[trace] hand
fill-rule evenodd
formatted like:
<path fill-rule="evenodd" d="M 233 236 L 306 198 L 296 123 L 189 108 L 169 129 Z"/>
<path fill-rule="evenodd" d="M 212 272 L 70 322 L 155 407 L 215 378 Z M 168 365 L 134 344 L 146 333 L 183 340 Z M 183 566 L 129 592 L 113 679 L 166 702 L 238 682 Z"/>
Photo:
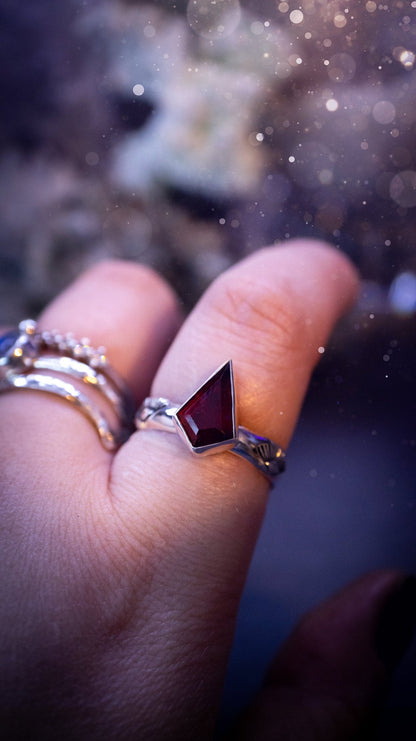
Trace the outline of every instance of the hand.
<path fill-rule="evenodd" d="M 268 482 L 254 467 L 229 452 L 196 460 L 175 435 L 148 430 L 137 432 L 113 455 L 103 450 L 93 427 L 69 405 L 48 395 L 16 391 L 0 396 L 2 439 L 1 556 L 2 726 L 8 739 L 199 739 L 212 737 L 241 591 L 268 497 Z M 335 322 L 354 299 L 357 283 L 353 268 L 340 253 L 321 244 L 300 242 L 261 251 L 229 270 L 213 284 L 184 323 L 172 291 L 147 268 L 121 263 L 104 263 L 90 270 L 48 307 L 39 321 L 42 327 L 89 337 L 94 345 L 105 344 L 111 362 L 128 383 L 138 404 L 148 392 L 182 402 L 220 363 L 233 358 L 240 423 L 287 448 L 313 368 Z M 276 660 L 263 695 L 236 738 L 284 738 L 351 739 L 366 724 L 384 693 L 389 669 L 406 646 L 415 618 L 415 589 L 394 571 L 370 575 L 305 619 Z M 411 618 L 406 624 L 403 603 Z M 387 631 L 394 625 L 396 639 Z"/>

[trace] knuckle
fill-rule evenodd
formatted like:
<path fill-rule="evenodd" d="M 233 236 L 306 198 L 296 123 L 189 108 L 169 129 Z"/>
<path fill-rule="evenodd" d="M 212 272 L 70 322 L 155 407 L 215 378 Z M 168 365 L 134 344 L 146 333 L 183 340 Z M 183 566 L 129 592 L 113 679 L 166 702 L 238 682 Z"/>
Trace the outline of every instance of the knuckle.
<path fill-rule="evenodd" d="M 252 348 L 254 344 L 257 352 L 264 354 L 272 344 L 280 350 L 290 354 L 297 352 L 307 342 L 308 326 L 307 316 L 299 296 L 290 285 L 279 283 L 271 285 L 267 278 L 259 280 L 246 276 L 237 280 L 230 280 L 225 276 L 217 281 L 211 288 L 210 304 L 213 311 L 214 322 L 220 325 L 234 339 L 248 344 Z"/>

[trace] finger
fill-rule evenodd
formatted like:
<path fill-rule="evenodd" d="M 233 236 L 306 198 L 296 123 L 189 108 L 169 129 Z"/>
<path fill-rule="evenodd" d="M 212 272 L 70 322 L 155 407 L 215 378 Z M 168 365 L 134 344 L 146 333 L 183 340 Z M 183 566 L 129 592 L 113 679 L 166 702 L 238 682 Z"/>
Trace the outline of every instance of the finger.
<path fill-rule="evenodd" d="M 56 328 L 63 332 L 71 332 L 77 337 L 88 337 L 95 347 L 105 346 L 112 365 L 124 379 L 137 400 L 141 400 L 148 391 L 155 372 L 182 319 L 177 300 L 171 288 L 152 270 L 142 265 L 113 260 L 100 263 L 85 273 L 50 304 L 40 317 L 39 322 L 42 328 Z"/>
<path fill-rule="evenodd" d="M 78 338 L 88 337 L 94 347 L 105 345 L 110 363 L 128 384 L 136 399 L 140 399 L 147 393 L 156 368 L 167 346 L 176 332 L 181 320 L 178 304 L 171 289 L 151 270 L 142 266 L 110 260 L 97 265 L 84 274 L 50 304 L 38 320 L 41 329 L 56 329 L 63 333 L 70 331 Z M 19 449 L 20 458 L 26 462 L 26 471 L 41 469 L 50 474 L 53 466 L 57 481 L 82 481 L 85 469 L 92 470 L 97 461 L 103 461 L 108 468 L 108 455 L 102 447 L 95 429 L 86 418 L 67 403 L 47 394 L 16 391 L 1 395 L 2 424 L 7 433 L 2 434 L 3 458 L 12 465 L 15 458 L 14 452 Z"/>
<path fill-rule="evenodd" d="M 111 484 L 113 500 L 130 545 L 132 563 L 140 562 L 148 575 L 144 583 L 152 586 L 146 609 L 152 617 L 149 630 L 162 622 L 166 649 L 161 657 L 163 680 L 153 692 L 164 689 L 166 701 L 173 706 L 186 694 L 191 718 L 208 709 L 211 715 L 217 703 L 231 641 L 237 608 L 247 568 L 262 519 L 269 485 L 254 467 L 228 452 L 203 458 L 191 455 L 177 436 L 148 430 L 135 433 L 117 454 L 113 462 Z M 342 255 L 326 246 L 311 241 L 260 251 L 222 275 L 205 294 L 171 345 L 155 379 L 151 394 L 182 402 L 222 363 L 232 357 L 234 364 L 240 423 L 287 446 L 311 373 L 320 355 L 318 348 L 325 345 L 334 323 L 354 299 L 357 284 L 354 270 Z M 141 625 L 142 613 L 138 610 L 135 617 Z M 202 640 L 200 636 L 213 636 L 212 640 Z"/>
<path fill-rule="evenodd" d="M 288 444 L 311 373 L 335 323 L 354 298 L 357 284 L 355 273 L 347 259 L 335 250 L 319 243 L 299 242 L 286 247 L 270 248 L 257 253 L 222 275 L 205 294 L 180 331 L 160 366 L 151 393 L 182 403 L 213 370 L 229 358 L 233 359 L 240 423 L 259 434 L 268 436 L 284 446 Z M 199 522 L 203 512 L 210 519 L 210 530 L 217 528 L 225 536 L 227 553 L 229 537 L 247 553 L 259 525 L 268 489 L 267 481 L 248 463 L 227 452 L 202 458 L 191 455 L 178 437 L 155 431 L 143 431 L 135 434 L 119 453 L 113 468 L 113 481 L 125 486 L 131 484 L 133 507 L 137 507 L 137 486 L 143 476 L 158 493 L 147 503 L 160 523 L 171 525 L 173 517 L 184 523 L 184 507 L 187 523 Z M 243 512 L 247 519 L 240 521 Z"/>
<path fill-rule="evenodd" d="M 124 616 L 124 598 L 129 589 L 129 575 L 123 571 L 122 543 L 115 541 L 115 552 L 108 547 L 109 536 L 116 519 L 108 506 L 107 489 L 111 456 L 102 448 L 95 429 L 70 405 L 47 394 L 16 391 L 0 395 L 1 512 L 2 540 L 0 569 L 3 594 L 0 619 L 5 630 L 3 641 L 5 684 L 9 689 L 0 711 L 15 716 L 15 707 L 25 708 L 16 721 L 25 729 L 12 737 L 62 738 L 56 729 L 69 713 L 65 738 L 85 738 L 86 729 L 71 731 L 82 706 L 92 699 L 91 678 L 95 668 L 99 683 L 98 657 L 103 654 L 117 632 Z M 50 305 L 39 319 L 41 328 L 73 332 L 76 337 L 89 337 L 93 346 L 106 345 L 110 362 L 129 385 L 138 399 L 148 391 L 155 369 L 180 322 L 180 314 L 174 294 L 152 271 L 135 265 L 112 262 L 98 265 L 80 278 Z M 111 733 L 107 725 L 96 737 L 109 738 Z M 108 517 L 103 528 L 104 510 Z"/>
<path fill-rule="evenodd" d="M 162 365 L 155 380 L 153 392 L 158 394 L 167 389 L 173 398 L 182 400 L 192 386 L 199 383 L 203 372 L 222 363 L 228 352 L 233 356 L 239 398 L 241 423 L 254 428 L 262 428 L 265 434 L 279 439 L 284 446 L 288 444 L 311 373 L 320 356 L 319 351 L 324 346 L 335 323 L 355 297 L 356 275 L 351 265 L 340 253 L 321 244 L 310 242 L 294 242 L 290 246 L 264 250 L 232 269 L 215 283 L 195 311 Z"/>
<path fill-rule="evenodd" d="M 416 626 L 416 580 L 393 571 L 382 571 L 367 575 L 355 582 L 304 617 L 282 648 L 272 665 L 263 689 L 252 707 L 241 719 L 232 736 L 239 741 L 267 741 L 278 738 L 282 741 L 317 739 L 321 741 L 342 741 L 373 738 L 388 688 L 389 676 L 409 645 Z"/>
<path fill-rule="evenodd" d="M 287 247 L 273 248 L 259 252 L 230 270 L 214 283 L 187 320 L 161 364 L 152 388 L 152 395 L 166 397 L 175 402 L 182 402 L 220 365 L 229 358 L 233 359 L 238 402 L 239 423 L 260 434 L 267 435 L 285 447 L 288 443 L 313 369 L 335 323 L 356 296 L 356 274 L 344 256 L 322 244 L 299 242 Z M 245 503 L 247 493 L 257 490 L 256 503 L 263 502 L 268 488 L 265 480 L 251 465 L 227 453 L 204 458 L 191 456 L 176 436 L 149 431 L 137 433 L 120 453 L 114 472 L 123 469 L 125 478 L 129 462 L 135 465 L 144 458 L 151 465 L 150 479 L 160 478 L 162 491 L 167 472 L 173 486 L 177 483 L 181 488 L 181 507 L 185 496 L 197 507 L 207 502 L 206 489 L 220 487 L 226 491 L 222 504 L 228 496 Z M 195 487 L 200 490 L 195 497 Z"/>

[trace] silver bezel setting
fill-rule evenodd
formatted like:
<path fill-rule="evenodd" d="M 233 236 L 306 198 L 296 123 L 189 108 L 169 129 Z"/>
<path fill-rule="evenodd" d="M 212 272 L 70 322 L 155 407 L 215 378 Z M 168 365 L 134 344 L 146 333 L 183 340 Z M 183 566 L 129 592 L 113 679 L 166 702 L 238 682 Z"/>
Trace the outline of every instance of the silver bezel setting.
<path fill-rule="evenodd" d="M 237 435 L 236 404 L 236 399 L 232 359 L 224 363 L 215 370 L 188 398 L 176 411 L 172 418 L 180 436 L 192 453 L 202 456 L 206 455 L 210 455 L 224 451 L 224 452 L 232 449 L 238 441 Z M 178 417 L 183 409 L 200 391 L 205 386 L 227 365 L 230 365 L 231 406 L 233 434 L 232 438 L 207 445 L 197 447 L 193 446 L 189 438 Z"/>
<path fill-rule="evenodd" d="M 144 400 L 135 417 L 135 422 L 137 430 L 155 430 L 178 434 L 193 455 L 202 456 L 228 451 L 246 460 L 258 470 L 272 484 L 277 476 L 285 470 L 286 453 L 281 447 L 267 437 L 261 436 L 237 424 L 236 415 L 236 401 L 232 361 L 228 361 L 222 365 L 181 405 L 176 404 L 170 400 L 162 397 L 149 397 Z M 223 368 L 230 364 L 231 395 L 233 431 L 234 437 L 228 440 L 204 446 L 194 447 L 191 442 L 178 417 L 181 411 L 206 384 Z"/>

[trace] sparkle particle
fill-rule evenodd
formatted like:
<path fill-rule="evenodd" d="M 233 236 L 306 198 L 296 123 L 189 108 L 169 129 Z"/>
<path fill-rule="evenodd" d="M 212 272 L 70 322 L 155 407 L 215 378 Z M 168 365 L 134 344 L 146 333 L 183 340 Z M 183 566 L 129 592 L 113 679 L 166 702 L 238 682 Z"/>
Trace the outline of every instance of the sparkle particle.
<path fill-rule="evenodd" d="M 338 109 L 339 105 L 337 100 L 333 98 L 331 98 L 326 101 L 326 109 L 330 112 L 334 112 Z"/>
<path fill-rule="evenodd" d="M 289 17 L 291 22 L 296 25 L 302 23 L 304 16 L 302 11 L 298 9 L 296 9 L 291 12 Z"/>
<path fill-rule="evenodd" d="M 416 56 L 412 51 L 408 50 L 403 50 L 399 56 L 399 60 L 405 69 L 412 69 L 414 65 L 416 58 Z"/>

